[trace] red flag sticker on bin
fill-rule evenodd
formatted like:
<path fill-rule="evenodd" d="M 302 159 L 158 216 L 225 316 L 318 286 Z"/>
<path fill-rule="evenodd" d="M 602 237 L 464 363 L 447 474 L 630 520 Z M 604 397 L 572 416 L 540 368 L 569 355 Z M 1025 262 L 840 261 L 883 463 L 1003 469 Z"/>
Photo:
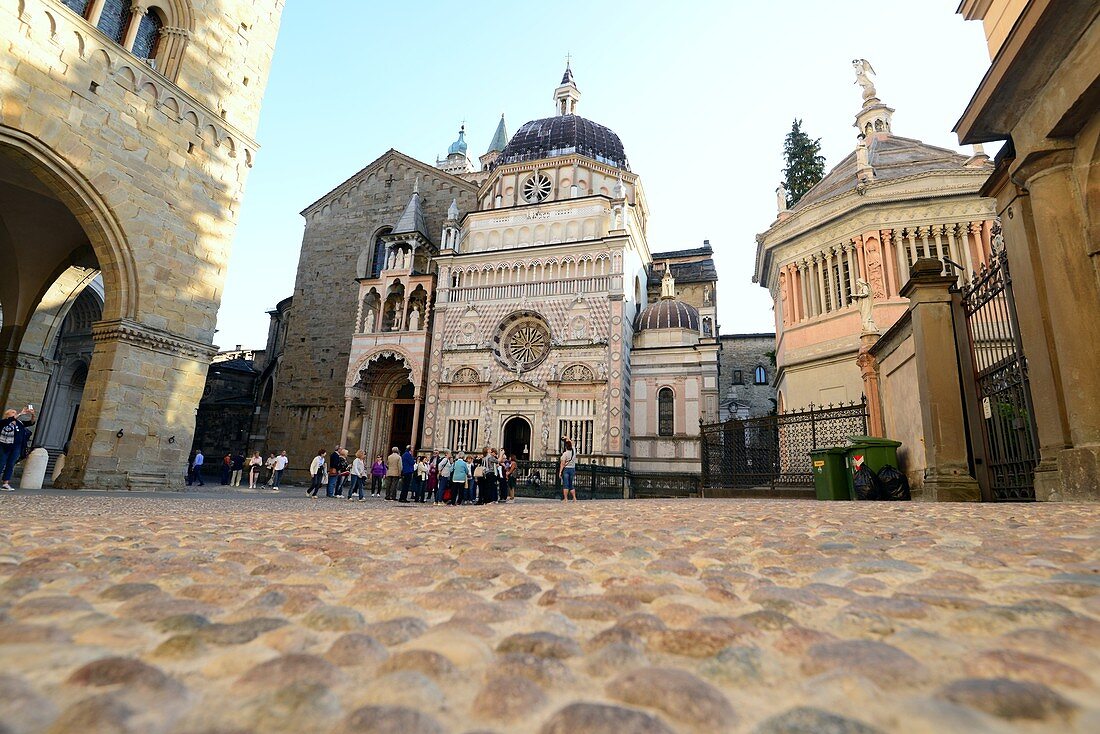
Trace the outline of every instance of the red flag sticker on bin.
<path fill-rule="evenodd" d="M 853 462 L 855 470 L 858 471 L 862 466 L 864 462 L 864 455 L 853 455 Z"/>

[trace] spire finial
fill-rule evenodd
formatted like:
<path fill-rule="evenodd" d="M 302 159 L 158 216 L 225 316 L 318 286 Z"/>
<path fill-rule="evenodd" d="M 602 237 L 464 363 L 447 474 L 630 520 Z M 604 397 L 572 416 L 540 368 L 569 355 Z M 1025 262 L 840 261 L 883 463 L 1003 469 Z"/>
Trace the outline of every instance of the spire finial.
<path fill-rule="evenodd" d="M 418 195 L 419 193 L 419 182 L 420 178 L 419 173 L 415 178 L 414 182 L 414 186 L 413 193 Z"/>
<path fill-rule="evenodd" d="M 670 262 L 665 261 L 665 272 L 662 279 L 661 292 L 661 300 L 675 299 L 675 282 L 671 270 Z"/>
<path fill-rule="evenodd" d="M 571 64 L 571 52 L 567 52 L 566 59 L 567 65 L 567 69 L 569 69 Z"/>

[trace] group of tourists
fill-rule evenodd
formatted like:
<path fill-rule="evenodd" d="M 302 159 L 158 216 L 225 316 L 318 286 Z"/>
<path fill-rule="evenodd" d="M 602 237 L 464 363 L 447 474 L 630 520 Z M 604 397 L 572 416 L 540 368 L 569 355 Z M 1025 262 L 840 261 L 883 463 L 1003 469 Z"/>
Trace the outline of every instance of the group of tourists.
<path fill-rule="evenodd" d="M 514 454 L 488 447 L 479 455 L 443 450 L 416 453 L 411 445 L 402 452 L 395 446 L 384 460 L 380 454 L 370 462 L 365 451 L 359 450 L 352 457 L 346 448 L 337 445 L 331 452 L 319 448 L 309 467 L 311 482 L 306 495 L 316 500 L 322 487 L 326 492 L 326 497 L 365 501 L 367 496 L 381 496 L 387 501 L 441 505 L 482 504 L 515 502 L 518 463 Z M 268 487 L 277 492 L 282 475 L 289 462 L 286 451 L 277 454 L 271 453 L 265 461 L 258 451 L 246 459 L 243 454 L 227 453 L 221 462 L 222 485 L 239 487 L 246 476 L 249 489 Z M 564 450 L 560 458 L 558 470 L 562 488 L 562 500 L 577 501 L 574 486 L 577 456 L 570 439 L 563 437 Z M 187 484 L 204 486 L 202 474 L 205 458 L 201 449 L 196 449 L 189 460 Z"/>
<path fill-rule="evenodd" d="M 364 450 L 358 450 L 349 463 L 349 450 L 337 445 L 331 453 L 319 449 L 310 466 L 311 483 L 306 495 L 317 500 L 321 487 L 325 488 L 327 498 L 345 498 L 352 500 L 366 501 L 366 496 L 382 496 L 385 501 L 442 505 L 482 504 L 514 502 L 519 464 L 514 454 L 488 447 L 479 455 L 435 449 L 430 453 L 416 453 L 410 444 L 403 452 L 395 446 L 384 460 L 380 454 L 370 463 Z M 559 461 L 559 475 L 562 486 L 562 500 L 577 501 L 574 483 L 577 457 L 571 440 L 563 437 L 564 449 Z"/>
<path fill-rule="evenodd" d="M 289 462 L 286 451 L 282 451 L 277 455 L 271 452 L 265 461 L 257 450 L 247 460 L 242 453 L 228 452 L 223 458 L 221 468 L 221 485 L 226 486 L 239 487 L 246 475 L 248 480 L 248 488 L 253 489 L 267 487 L 276 492 L 280 491 L 279 482 Z M 188 465 L 186 480 L 187 485 L 204 486 L 202 473 L 205 459 L 201 448 L 192 452 Z"/>
<path fill-rule="evenodd" d="M 19 411 L 12 409 L 6 410 L 0 420 L 0 477 L 2 477 L 1 491 L 14 491 L 10 484 L 16 464 L 24 458 L 29 451 L 31 434 L 29 427 L 35 423 L 35 413 L 33 407 L 29 405 Z"/>
<path fill-rule="evenodd" d="M 306 495 L 316 499 L 322 487 L 326 489 L 326 498 L 343 498 L 345 488 L 347 499 L 365 501 L 367 496 L 381 496 L 387 501 L 441 505 L 482 504 L 514 502 L 517 464 L 515 457 L 502 449 L 486 448 L 480 456 L 446 450 L 436 450 L 429 453 L 416 453 L 410 445 L 402 452 L 395 446 L 384 460 L 380 454 L 370 463 L 364 451 L 357 451 L 350 464 L 348 449 L 338 446 L 330 453 L 319 449 L 310 466 L 312 481 Z"/>

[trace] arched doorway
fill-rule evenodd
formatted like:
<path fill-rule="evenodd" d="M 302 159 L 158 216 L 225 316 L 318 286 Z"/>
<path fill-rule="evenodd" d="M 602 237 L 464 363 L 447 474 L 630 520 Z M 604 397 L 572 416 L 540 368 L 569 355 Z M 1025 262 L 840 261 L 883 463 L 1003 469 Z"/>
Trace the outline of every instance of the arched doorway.
<path fill-rule="evenodd" d="M 504 450 L 509 456 L 513 456 L 520 460 L 528 460 L 530 456 L 530 449 L 532 429 L 531 425 L 524 416 L 514 416 L 506 421 L 502 430 Z"/>
<path fill-rule="evenodd" d="M 349 422 L 349 434 L 344 440 L 350 444 L 356 444 L 372 456 L 387 455 L 393 446 L 402 451 L 408 445 L 418 446 L 418 436 L 412 436 L 416 407 L 416 391 L 410 379 L 410 369 L 404 359 L 389 353 L 372 358 L 360 371 L 358 381 L 348 388 L 348 397 L 354 414 Z M 358 442 L 352 439 L 358 435 Z"/>
<path fill-rule="evenodd" d="M 73 434 L 94 348 L 92 327 L 102 316 L 102 285 L 98 277 L 78 294 L 64 318 L 51 353 L 54 365 L 41 407 L 40 418 L 34 439 L 35 445 L 46 448 L 52 458 L 68 449 L 68 444 Z"/>

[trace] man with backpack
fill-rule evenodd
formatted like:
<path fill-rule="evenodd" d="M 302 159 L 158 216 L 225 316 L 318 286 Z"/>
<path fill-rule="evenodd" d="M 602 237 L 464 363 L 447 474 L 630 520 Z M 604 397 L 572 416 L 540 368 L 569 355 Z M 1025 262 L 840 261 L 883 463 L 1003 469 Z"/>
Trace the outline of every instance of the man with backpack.
<path fill-rule="evenodd" d="M 21 411 L 7 410 L 0 421 L 0 473 L 3 483 L 0 491 L 14 491 L 10 484 L 16 463 L 22 459 L 24 451 L 29 443 L 31 433 L 26 427 L 34 424 L 34 410 L 30 405 Z M 19 419 L 30 414 L 31 420 L 25 423 Z"/>

